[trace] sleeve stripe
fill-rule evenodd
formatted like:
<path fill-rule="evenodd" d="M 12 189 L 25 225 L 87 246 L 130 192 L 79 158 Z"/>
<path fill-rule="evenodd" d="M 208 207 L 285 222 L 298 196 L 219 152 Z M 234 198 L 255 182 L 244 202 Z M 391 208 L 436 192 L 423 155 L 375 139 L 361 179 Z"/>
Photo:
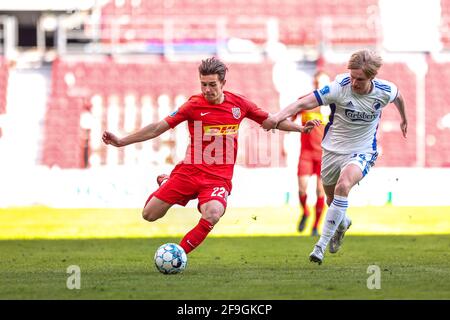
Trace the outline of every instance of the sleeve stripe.
<path fill-rule="evenodd" d="M 382 86 L 375 84 L 375 87 L 379 89 L 390 93 L 391 91 L 391 87 L 387 86 Z"/>
<path fill-rule="evenodd" d="M 323 102 L 320 96 L 320 95 L 317 90 L 314 90 L 313 92 L 320 106 L 324 105 L 323 104 Z"/>
<path fill-rule="evenodd" d="M 339 84 L 343 87 L 347 85 L 351 82 L 350 79 L 350 77 L 347 77 L 343 79 Z"/>
<path fill-rule="evenodd" d="M 393 98 L 391 102 L 393 102 L 398 96 L 399 91 L 397 87 L 397 89 L 396 94 L 394 98 Z"/>

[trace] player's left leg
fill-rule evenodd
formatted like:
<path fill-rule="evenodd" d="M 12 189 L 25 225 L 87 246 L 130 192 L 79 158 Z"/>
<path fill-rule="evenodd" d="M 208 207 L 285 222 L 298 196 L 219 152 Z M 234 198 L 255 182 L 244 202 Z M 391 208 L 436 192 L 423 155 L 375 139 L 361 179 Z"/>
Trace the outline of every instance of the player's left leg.
<path fill-rule="evenodd" d="M 197 225 L 184 236 L 179 245 L 185 250 L 186 254 L 190 252 L 202 243 L 214 226 L 220 219 L 220 217 L 225 213 L 225 208 L 222 203 L 216 200 L 212 200 L 208 202 L 201 205 L 200 209 L 202 217 L 201 218 Z"/>
<path fill-rule="evenodd" d="M 329 207 L 327 214 L 325 218 L 324 223 L 322 229 L 322 234 L 326 231 L 324 231 L 327 227 L 327 221 L 330 220 L 329 217 L 330 214 L 329 211 L 331 209 L 331 205 L 334 198 L 334 193 L 336 184 L 325 185 L 322 183 L 326 197 L 326 201 Z M 314 247 L 313 251 L 309 254 L 310 261 L 318 263 L 319 265 L 322 263 L 324 256 L 325 249 L 320 246 L 317 243 Z"/>
<path fill-rule="evenodd" d="M 322 255 L 324 253 L 327 246 L 345 216 L 348 205 L 348 195 L 352 187 L 364 177 L 360 167 L 350 162 L 341 172 L 334 191 L 334 198 L 327 212 L 326 218 L 321 236 L 316 245 L 321 248 Z M 317 262 L 310 256 L 311 261 Z M 320 262 L 323 260 L 323 255 L 322 256 Z"/>
<path fill-rule="evenodd" d="M 199 192 L 198 197 L 199 203 L 198 208 L 202 216 L 197 225 L 193 229 L 189 231 L 181 241 L 180 246 L 184 249 L 186 253 L 190 252 L 202 243 L 217 222 L 218 222 L 225 212 L 227 204 L 227 199 L 231 189 L 231 181 L 210 177 L 203 177 L 203 180 L 199 179 L 203 185 L 203 186 Z"/>
<path fill-rule="evenodd" d="M 375 153 L 371 153 L 363 154 L 365 153 L 358 154 L 354 154 L 342 172 L 351 173 L 351 172 L 346 170 L 347 167 L 353 167 L 354 172 L 358 172 L 358 169 L 354 169 L 356 166 L 361 172 L 361 178 L 356 182 L 358 182 L 366 176 L 370 169 L 374 165 L 378 155 L 375 151 Z M 343 239 L 346 232 L 350 227 L 353 221 L 346 215 L 345 215 L 338 227 L 336 231 L 330 240 L 329 247 L 330 253 L 336 253 L 340 248 L 342 244 Z"/>

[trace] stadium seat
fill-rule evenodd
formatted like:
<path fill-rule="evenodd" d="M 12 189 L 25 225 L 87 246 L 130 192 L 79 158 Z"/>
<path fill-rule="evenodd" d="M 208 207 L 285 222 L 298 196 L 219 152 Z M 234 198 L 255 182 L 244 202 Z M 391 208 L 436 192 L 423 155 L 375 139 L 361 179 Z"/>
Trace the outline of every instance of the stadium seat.
<path fill-rule="evenodd" d="M 107 2 L 102 8 L 102 38 L 104 42 L 117 41 L 123 42 L 138 41 L 164 41 L 164 31 L 152 32 L 153 27 L 146 22 L 158 20 L 162 21 L 157 28 L 162 28 L 164 24 L 171 20 L 176 21 L 176 40 L 209 39 L 216 37 L 215 31 L 221 28 L 216 22 L 224 18 L 226 34 L 233 36 L 239 33 L 241 37 L 260 43 L 265 42 L 261 35 L 266 34 L 261 25 L 256 26 L 251 21 L 263 19 L 277 18 L 280 28 L 280 40 L 287 44 L 307 45 L 320 43 L 320 21 L 324 18 L 331 19 L 334 28 L 348 30 L 344 35 L 332 40 L 336 44 L 373 44 L 377 40 L 373 31 L 366 27 L 366 23 L 377 11 L 368 9 L 377 6 L 377 0 L 370 0 L 346 2 L 340 1 L 319 1 L 253 0 L 241 1 L 235 0 L 224 3 L 210 0 L 194 1 L 142 1 L 139 6 L 135 6 L 128 0 L 116 3 L 112 1 Z M 355 19 L 359 19 L 358 29 L 362 31 L 356 34 L 349 31 L 355 26 Z M 113 28 L 119 28 L 117 38 L 114 39 Z M 207 28 L 208 21 L 213 24 Z M 336 30 L 335 34 L 342 34 Z"/>
<path fill-rule="evenodd" d="M 447 138 L 450 136 L 450 112 L 447 101 L 450 91 L 443 83 L 448 83 L 450 80 L 450 63 L 439 63 L 429 59 L 429 67 L 426 82 L 426 125 L 426 153 L 426 166 L 433 167 L 450 167 L 450 139 Z"/>

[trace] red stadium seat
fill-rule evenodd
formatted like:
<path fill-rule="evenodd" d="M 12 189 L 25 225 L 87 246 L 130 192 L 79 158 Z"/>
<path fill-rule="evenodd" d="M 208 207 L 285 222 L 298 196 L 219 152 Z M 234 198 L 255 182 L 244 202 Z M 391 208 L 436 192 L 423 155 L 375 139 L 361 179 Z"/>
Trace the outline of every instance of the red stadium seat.
<path fill-rule="evenodd" d="M 141 6 L 135 7 L 128 0 L 121 6 L 117 6 L 111 1 L 106 3 L 102 8 L 102 34 L 103 41 L 108 42 L 114 41 L 113 34 L 111 28 L 111 22 L 117 25 L 118 21 L 122 21 L 117 40 L 121 42 L 158 40 L 163 41 L 165 36 L 161 28 L 153 34 L 151 25 L 146 22 L 158 20 L 165 21 L 172 19 L 181 26 L 175 27 L 177 40 L 202 39 L 214 39 L 217 27 L 215 24 L 220 18 L 224 18 L 226 22 L 225 28 L 230 35 L 239 33 L 246 38 L 259 43 L 265 42 L 261 36 L 265 31 L 249 23 L 257 17 L 264 19 L 274 18 L 278 19 L 280 27 L 280 40 L 285 43 L 302 45 L 319 44 L 321 40 L 318 31 L 320 27 L 320 20 L 325 17 L 339 21 L 334 24 L 334 28 L 345 30 L 355 30 L 355 19 L 362 21 L 368 21 L 374 13 L 369 12 L 369 7 L 376 7 L 378 2 L 374 0 L 370 0 L 346 2 L 336 0 L 332 1 L 256 0 L 239 1 L 235 0 L 224 3 L 211 0 L 196 0 L 167 2 L 150 0 L 142 1 Z M 334 44 L 370 44 L 374 44 L 377 40 L 370 28 L 366 28 L 364 24 L 359 24 L 357 29 L 362 30 L 355 37 L 354 33 L 348 32 L 346 37 L 332 40 Z M 207 27 L 207 21 L 211 21 L 215 25 Z M 250 22 L 244 24 L 237 20 L 246 20 Z M 144 36 L 146 34 L 153 36 Z"/>
<path fill-rule="evenodd" d="M 450 80 L 450 63 L 438 63 L 429 58 L 429 67 L 426 82 L 426 166 L 433 167 L 450 167 L 450 110 L 447 103 L 450 90 L 442 83 L 448 83 Z"/>

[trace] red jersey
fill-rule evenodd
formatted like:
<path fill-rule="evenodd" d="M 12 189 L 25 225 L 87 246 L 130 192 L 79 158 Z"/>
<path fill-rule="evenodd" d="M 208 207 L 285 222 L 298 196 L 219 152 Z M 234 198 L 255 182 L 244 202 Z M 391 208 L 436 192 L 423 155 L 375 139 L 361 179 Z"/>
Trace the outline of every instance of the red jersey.
<path fill-rule="evenodd" d="M 308 134 L 301 134 L 301 153 L 308 152 L 312 154 L 316 158 L 321 158 L 322 151 L 321 146 L 321 142 L 323 137 L 324 131 L 324 126 L 323 125 L 316 127 Z M 318 119 L 324 122 L 323 117 L 320 111 L 320 106 L 311 110 L 306 110 L 301 112 L 300 114 L 302 118 L 302 125 L 304 126 L 307 121 L 315 119 Z"/>
<path fill-rule="evenodd" d="M 268 113 L 255 105 L 255 104 L 244 97 L 224 90 L 224 101 L 220 104 L 211 104 L 204 98 L 202 94 L 194 95 L 176 111 L 165 119 L 171 128 L 173 128 L 183 121 L 187 120 L 190 134 L 190 144 L 188 147 L 185 159 L 179 163 L 173 171 L 182 170 L 179 165 L 182 164 L 193 165 L 197 168 L 207 173 L 228 179 L 232 178 L 238 147 L 238 132 L 241 121 L 245 118 L 249 118 L 260 124 L 268 118 Z"/>

